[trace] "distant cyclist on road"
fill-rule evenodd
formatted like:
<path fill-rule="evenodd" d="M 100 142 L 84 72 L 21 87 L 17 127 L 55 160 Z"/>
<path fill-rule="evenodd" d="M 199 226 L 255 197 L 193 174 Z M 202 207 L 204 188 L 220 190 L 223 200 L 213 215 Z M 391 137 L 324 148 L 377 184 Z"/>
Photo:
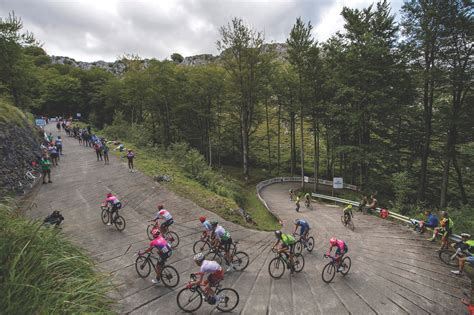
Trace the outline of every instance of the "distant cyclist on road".
<path fill-rule="evenodd" d="M 118 214 L 118 210 L 121 209 L 122 205 L 122 204 L 118 198 L 114 195 L 111 193 L 107 193 L 105 201 L 104 200 L 104 205 L 109 205 L 111 208 L 111 214 L 112 222 L 107 223 L 107 225 L 110 225 L 115 222 L 115 218 Z"/>
<path fill-rule="evenodd" d="M 333 247 L 336 247 L 335 256 L 336 261 L 338 264 L 338 271 L 340 267 L 341 269 L 340 263 L 343 256 L 347 253 L 348 249 L 348 247 L 346 243 L 342 240 L 338 240 L 334 237 L 330 239 L 330 247 L 326 255 L 330 256 Z"/>
<path fill-rule="evenodd" d="M 201 285 L 202 282 L 205 286 L 204 291 L 207 296 L 207 302 L 212 305 L 218 303 L 219 298 L 215 296 L 215 291 L 210 287 L 216 287 L 220 281 L 224 280 L 224 272 L 221 266 L 217 262 L 204 259 L 203 253 L 197 253 L 193 258 L 195 262 L 200 268 L 199 272 L 193 273 L 199 278 L 195 281 L 190 283 L 189 287 L 196 285 Z M 208 275 L 207 280 L 202 280 L 207 273 Z"/>
<path fill-rule="evenodd" d="M 305 205 L 308 209 L 311 205 L 311 197 L 310 193 L 306 193 L 304 196 L 305 200 Z"/>
<path fill-rule="evenodd" d="M 354 217 L 352 210 L 352 205 L 350 204 L 343 209 L 343 215 L 346 222 L 349 222 L 350 219 Z"/>
<path fill-rule="evenodd" d="M 171 226 L 174 222 L 171 213 L 167 210 L 163 208 L 165 207 L 161 204 L 157 204 L 159 205 L 157 207 L 158 211 L 153 221 L 158 222 L 159 219 L 162 219 L 163 221 L 160 226 L 161 233 L 163 233 L 163 234 L 167 232 L 170 225 Z"/>
<path fill-rule="evenodd" d="M 166 240 L 166 239 L 162 237 L 159 231 L 156 231 L 153 235 L 154 239 L 150 242 L 149 247 L 145 252 L 146 253 L 150 252 L 155 247 L 157 251 L 159 256 L 159 262 L 155 266 L 156 278 L 151 281 L 155 284 L 159 284 L 161 276 L 161 271 L 167 259 L 171 256 L 172 252 L 172 248 Z"/>
<path fill-rule="evenodd" d="M 300 198 L 297 194 L 296 199 L 296 203 L 295 201 L 296 209 L 295 208 L 296 212 L 299 212 L 300 206 Z"/>
<path fill-rule="evenodd" d="M 282 233 L 280 230 L 278 230 L 274 232 L 277 239 L 277 242 L 273 245 L 272 250 L 275 249 L 277 250 L 277 253 L 281 253 L 285 254 L 291 264 L 291 266 L 293 266 L 294 247 L 296 242 L 295 238 L 291 235 Z M 291 271 L 292 274 L 294 270 L 294 267 L 292 267 Z"/>
<path fill-rule="evenodd" d="M 299 226 L 300 230 L 299 234 L 301 238 L 306 239 L 308 235 L 310 229 L 310 225 L 309 224 L 306 220 L 302 219 L 296 219 L 294 222 L 295 226 L 295 230 L 294 230 L 293 234 L 295 234 Z"/>

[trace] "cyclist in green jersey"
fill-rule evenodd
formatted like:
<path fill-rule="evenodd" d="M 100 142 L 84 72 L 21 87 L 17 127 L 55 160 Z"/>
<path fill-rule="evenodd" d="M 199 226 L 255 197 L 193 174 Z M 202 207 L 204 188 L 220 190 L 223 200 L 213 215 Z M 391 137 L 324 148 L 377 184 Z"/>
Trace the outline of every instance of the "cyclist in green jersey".
<path fill-rule="evenodd" d="M 294 237 L 292 235 L 283 233 L 279 230 L 278 230 L 274 232 L 277 239 L 277 241 L 272 248 L 273 251 L 273 249 L 277 249 L 277 253 L 283 253 L 288 257 L 291 264 L 293 265 L 294 248 L 295 246 L 296 241 Z"/>
<path fill-rule="evenodd" d="M 351 204 L 350 204 L 343 209 L 343 214 L 346 221 L 347 223 L 352 217 L 353 219 L 352 206 Z"/>
<path fill-rule="evenodd" d="M 305 200 L 305 205 L 306 207 L 310 207 L 311 205 L 311 197 L 310 193 L 306 193 L 304 196 Z"/>

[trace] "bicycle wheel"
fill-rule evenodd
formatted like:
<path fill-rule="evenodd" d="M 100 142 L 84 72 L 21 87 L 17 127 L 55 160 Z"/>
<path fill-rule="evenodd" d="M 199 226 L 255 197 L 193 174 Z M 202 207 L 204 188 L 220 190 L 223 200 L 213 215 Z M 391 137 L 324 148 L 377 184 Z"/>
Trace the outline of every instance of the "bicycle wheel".
<path fill-rule="evenodd" d="M 103 224 L 107 224 L 109 221 L 109 213 L 106 208 L 104 209 L 102 209 L 101 217 Z"/>
<path fill-rule="evenodd" d="M 154 224 L 149 224 L 147 227 L 147 235 L 149 239 L 149 240 L 153 240 L 152 229 L 154 228 Z"/>
<path fill-rule="evenodd" d="M 449 249 L 445 249 L 439 252 L 439 257 L 441 261 L 450 266 L 457 267 L 458 265 L 458 259 L 457 254 L 452 260 L 452 257 L 455 253 L 455 251 Z"/>
<path fill-rule="evenodd" d="M 305 261 L 303 255 L 299 254 L 295 254 L 293 258 L 294 266 L 294 271 L 296 272 L 300 272 L 303 270 L 305 263 Z"/>
<path fill-rule="evenodd" d="M 166 239 L 172 248 L 174 249 L 178 246 L 179 242 L 180 241 L 178 236 L 175 232 L 169 231 L 166 234 Z"/>
<path fill-rule="evenodd" d="M 313 237 L 311 237 L 313 236 L 309 237 L 306 243 L 306 248 L 308 252 L 312 252 L 314 248 L 315 241 Z"/>
<path fill-rule="evenodd" d="M 341 272 L 343 276 L 347 275 L 351 267 L 351 261 L 350 257 L 344 257 L 341 263 L 342 268 Z"/>
<path fill-rule="evenodd" d="M 341 216 L 341 222 L 345 227 L 347 223 L 346 222 L 344 216 Z"/>
<path fill-rule="evenodd" d="M 193 246 L 193 250 L 194 254 L 196 254 L 200 252 L 204 253 L 204 254 L 209 252 L 211 248 L 210 247 L 209 243 L 203 240 L 199 240 L 195 242 Z"/>
<path fill-rule="evenodd" d="M 151 271 L 151 263 L 149 259 L 146 258 L 148 257 L 142 256 L 138 256 L 135 263 L 135 267 L 138 274 L 141 278 L 145 278 L 148 277 Z"/>
<path fill-rule="evenodd" d="M 33 169 L 30 172 L 30 174 L 34 177 L 38 179 L 41 178 L 42 174 L 40 171 Z"/>
<path fill-rule="evenodd" d="M 231 312 L 232 310 L 236 308 L 239 302 L 239 295 L 236 290 L 235 290 L 231 288 L 225 288 L 217 290 L 216 295 L 220 300 L 218 304 L 216 306 L 217 309 L 223 312 Z"/>
<path fill-rule="evenodd" d="M 301 239 L 299 240 L 295 243 L 295 249 L 294 247 L 295 253 L 297 253 L 301 254 L 303 250 L 304 245 L 303 244 Z"/>
<path fill-rule="evenodd" d="M 349 220 L 349 221 L 347 225 L 353 232 L 355 228 L 355 227 L 352 221 L 353 220 Z"/>
<path fill-rule="evenodd" d="M 237 271 L 242 271 L 246 269 L 249 264 L 249 257 L 247 253 L 243 252 L 236 252 L 233 257 L 232 262 L 232 264 Z"/>
<path fill-rule="evenodd" d="M 185 312 L 190 313 L 195 311 L 199 309 L 202 304 L 203 300 L 203 297 L 200 291 L 195 288 L 184 288 L 178 293 L 177 298 L 177 303 L 180 309 L 184 311 Z"/>
<path fill-rule="evenodd" d="M 162 268 L 161 273 L 161 280 L 164 285 L 169 288 L 172 288 L 179 284 L 180 278 L 180 277 L 177 271 L 174 267 L 170 266 L 166 266 Z"/>
<path fill-rule="evenodd" d="M 270 262 L 268 268 L 269 273 L 271 277 L 276 279 L 281 278 L 284 273 L 285 269 L 285 262 L 279 257 L 274 257 Z"/>
<path fill-rule="evenodd" d="M 336 269 L 334 263 L 330 262 L 324 266 L 322 273 L 322 280 L 326 283 L 330 283 L 333 279 L 334 278 L 336 273 Z"/>
<path fill-rule="evenodd" d="M 119 215 L 117 215 L 114 221 L 114 224 L 117 230 L 120 231 L 124 230 L 126 225 L 126 223 L 123 217 Z"/>

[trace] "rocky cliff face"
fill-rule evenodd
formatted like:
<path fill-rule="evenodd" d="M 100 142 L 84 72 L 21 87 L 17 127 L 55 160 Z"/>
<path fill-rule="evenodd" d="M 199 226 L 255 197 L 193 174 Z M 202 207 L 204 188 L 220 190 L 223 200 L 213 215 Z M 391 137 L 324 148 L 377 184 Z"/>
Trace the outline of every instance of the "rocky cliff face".
<path fill-rule="evenodd" d="M 100 68 L 110 72 L 116 75 L 120 75 L 124 73 L 126 66 L 122 61 L 118 60 L 114 62 L 97 61 L 93 62 L 87 62 L 77 61 L 72 58 L 61 56 L 51 56 L 51 62 L 54 64 L 62 64 L 80 68 L 84 70 L 88 70 L 94 67 Z M 197 66 L 217 62 L 220 60 L 220 55 L 216 56 L 209 54 L 202 54 L 198 55 L 185 57 L 181 64 L 187 66 Z M 278 60 L 284 60 L 287 55 L 287 45 L 283 43 L 272 43 L 264 45 L 263 49 L 267 52 L 274 51 Z M 143 62 L 145 69 L 151 59 L 144 59 Z"/>
<path fill-rule="evenodd" d="M 39 142 L 41 138 L 41 131 L 32 128 L 27 124 L 21 125 L 14 123 L 10 123 L 0 122 L 0 196 L 7 194 L 11 189 L 12 183 L 11 181 L 15 182 L 16 178 L 23 178 L 27 169 L 31 162 L 40 158 L 41 154 Z"/>

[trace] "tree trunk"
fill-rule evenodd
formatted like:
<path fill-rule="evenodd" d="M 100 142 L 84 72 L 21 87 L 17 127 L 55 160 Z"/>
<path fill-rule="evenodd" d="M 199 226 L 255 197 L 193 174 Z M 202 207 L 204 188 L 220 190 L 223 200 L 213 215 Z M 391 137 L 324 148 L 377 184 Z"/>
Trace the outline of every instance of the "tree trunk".
<path fill-rule="evenodd" d="M 290 112 L 290 127 L 291 147 L 291 174 L 293 177 L 296 170 L 296 137 L 295 114 L 294 112 Z"/>
<path fill-rule="evenodd" d="M 281 138 L 280 140 L 281 134 L 280 136 L 281 130 L 281 104 L 279 101 L 278 108 L 278 118 L 277 137 L 277 175 L 280 175 L 280 144 Z"/>
<path fill-rule="evenodd" d="M 304 121 L 303 112 L 303 108 L 301 105 L 300 116 L 300 126 L 301 146 L 301 188 L 304 188 L 304 164 L 305 166 L 304 159 Z"/>
<path fill-rule="evenodd" d="M 317 159 L 319 148 L 318 149 L 317 132 L 318 134 L 317 128 L 317 124 L 316 119 L 317 121 L 316 115 L 313 110 L 312 122 L 313 124 L 313 133 L 314 139 L 313 137 L 314 143 L 313 142 L 314 148 L 314 154 L 313 158 L 314 166 L 314 181 L 313 189 L 316 193 L 317 190 L 318 184 L 318 159 Z"/>
<path fill-rule="evenodd" d="M 457 177 L 457 181 L 461 194 L 461 198 L 462 202 L 464 205 L 468 204 L 468 201 L 465 189 L 463 184 L 463 180 L 462 173 L 457 162 L 456 153 L 457 152 L 454 152 L 453 161 L 453 165 L 455 169 Z"/>
<path fill-rule="evenodd" d="M 270 138 L 270 134 L 269 121 L 268 106 L 268 102 L 266 99 L 265 103 L 266 119 L 267 143 L 268 153 L 268 171 L 270 175 L 271 173 L 271 155 Z"/>

